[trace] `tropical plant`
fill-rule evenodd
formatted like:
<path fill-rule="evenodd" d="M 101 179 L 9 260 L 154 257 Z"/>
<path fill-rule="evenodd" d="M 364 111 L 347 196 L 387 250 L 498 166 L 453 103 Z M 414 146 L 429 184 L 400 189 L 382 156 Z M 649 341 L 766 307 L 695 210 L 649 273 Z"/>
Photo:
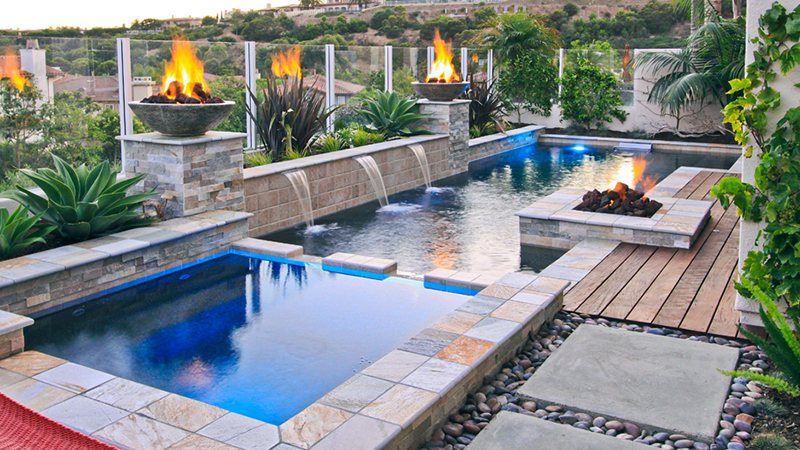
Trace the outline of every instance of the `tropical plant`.
<path fill-rule="evenodd" d="M 348 147 L 348 143 L 346 139 L 336 134 L 326 134 L 318 139 L 315 143 L 315 150 L 321 153 L 328 153 L 338 151 Z"/>
<path fill-rule="evenodd" d="M 366 126 L 371 130 L 381 133 L 388 138 L 410 136 L 431 133 L 421 128 L 409 128 L 409 126 L 421 119 L 430 116 L 426 114 L 419 114 L 416 100 L 408 99 L 402 99 L 394 92 L 379 91 L 374 98 L 365 100 L 363 109 L 356 111 L 370 123 Z"/>
<path fill-rule="evenodd" d="M 56 226 L 48 225 L 38 225 L 42 216 L 41 214 L 28 217 L 28 209 L 19 206 L 10 216 L 8 210 L 4 208 L 0 209 L 0 260 L 4 260 L 15 257 L 32 244 L 39 242 L 44 243 L 44 237 L 54 230 Z"/>
<path fill-rule="evenodd" d="M 248 167 L 255 167 L 263 165 L 271 164 L 273 161 L 272 155 L 266 151 L 256 151 L 251 153 L 246 153 L 244 156 L 244 165 Z"/>
<path fill-rule="evenodd" d="M 249 93 L 255 105 L 255 111 L 247 110 L 248 115 L 255 121 L 257 130 L 261 140 L 270 152 L 273 160 L 283 159 L 284 153 L 291 149 L 306 150 L 315 135 L 323 129 L 327 118 L 334 112 L 336 108 L 326 110 L 324 94 L 313 88 L 304 86 L 301 77 L 285 80 L 280 84 L 276 78 L 266 78 L 266 87 L 263 91 L 263 100 L 253 93 Z"/>
<path fill-rule="evenodd" d="M 753 244 L 760 244 L 760 248 L 749 252 L 743 263 L 736 289 L 742 296 L 759 302 L 761 319 L 773 344 L 743 331 L 742 332 L 764 348 L 786 380 L 756 374 L 747 376 L 800 396 L 800 343 L 777 305 L 782 301 L 787 302 L 786 314 L 799 331 L 800 303 L 800 186 L 800 109 L 795 92 L 785 98 L 795 105 L 782 103 L 782 93 L 773 86 L 780 86 L 776 65 L 783 76 L 794 70 L 800 60 L 800 29 L 794 25 L 800 22 L 800 8 L 790 12 L 776 2 L 759 20 L 758 38 L 754 39 L 757 49 L 753 53 L 754 61 L 747 67 L 747 78 L 732 81 L 729 94 L 742 93 L 739 97 L 725 107 L 725 122 L 730 123 L 738 142 L 745 147 L 744 156 L 751 159 L 757 152 L 760 162 L 754 173 L 754 184 L 746 183 L 735 177 L 724 178 L 710 191 L 726 209 L 733 204 L 744 219 L 754 223 L 767 222 Z M 779 112 L 783 114 L 782 118 L 773 117 Z"/>
<path fill-rule="evenodd" d="M 739 19 L 708 22 L 690 35 L 687 45 L 677 51 L 645 52 L 637 54 L 633 61 L 635 66 L 657 77 L 648 96 L 648 102 L 660 105 L 662 114 L 668 113 L 677 119 L 676 130 L 680 131 L 680 120 L 683 113 L 693 104 L 702 104 L 708 101 L 716 101 L 722 108 L 739 95 L 727 93 L 731 80 L 742 78 L 744 74 L 745 46 L 746 42 L 744 17 Z"/>
<path fill-rule="evenodd" d="M 0 197 L 13 199 L 46 222 L 55 226 L 62 237 L 75 241 L 80 241 L 158 222 L 158 219 L 146 219 L 140 211 L 141 203 L 153 196 L 152 192 L 135 195 L 126 196 L 126 191 L 140 181 L 143 175 L 133 177 L 117 182 L 117 173 L 112 170 L 109 162 L 105 161 L 91 170 L 84 165 L 74 168 L 59 157 L 53 155 L 56 171 L 46 168 L 42 168 L 35 171 L 24 169 L 20 171 L 38 186 L 45 193 L 46 199 L 19 185 L 16 189 L 3 192 Z"/>
<path fill-rule="evenodd" d="M 558 68 L 553 58 L 540 52 L 531 51 L 525 52 L 514 58 L 501 70 L 497 86 L 499 90 L 509 97 L 511 101 L 508 105 L 508 109 L 516 111 L 518 115 L 518 122 L 521 122 L 521 114 L 523 109 L 546 117 L 550 115 L 554 100 L 558 91 Z"/>
<path fill-rule="evenodd" d="M 525 53 L 532 51 L 553 55 L 561 46 L 561 41 L 556 30 L 546 25 L 547 17 L 539 15 L 534 15 L 527 12 L 516 12 L 499 15 L 489 22 L 487 27 L 472 40 L 478 45 L 487 48 L 493 49 L 498 61 L 511 61 Z"/>
<path fill-rule="evenodd" d="M 488 82 L 476 82 L 471 74 L 469 87 L 465 93 L 465 98 L 470 100 L 469 111 L 469 128 L 476 127 L 480 129 L 486 129 L 493 128 L 500 131 L 504 130 L 506 126 L 506 122 L 503 118 L 506 114 L 509 106 L 508 102 L 504 95 L 496 89 L 494 81 Z"/>
<path fill-rule="evenodd" d="M 566 70 L 562 82 L 561 106 L 562 110 L 562 118 L 572 121 L 574 125 L 584 128 L 600 127 L 605 122 L 609 123 L 615 118 L 624 122 L 628 114 L 620 108 L 624 104 L 617 90 L 618 83 L 614 75 L 603 70 L 584 59 L 580 59 L 577 65 Z"/>

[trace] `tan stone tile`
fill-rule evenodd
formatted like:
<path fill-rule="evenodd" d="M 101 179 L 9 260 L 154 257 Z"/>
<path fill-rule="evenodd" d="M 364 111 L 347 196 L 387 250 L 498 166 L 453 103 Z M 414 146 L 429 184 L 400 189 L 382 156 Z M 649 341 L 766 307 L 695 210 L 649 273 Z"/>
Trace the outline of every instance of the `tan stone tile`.
<path fill-rule="evenodd" d="M 522 323 L 541 306 L 528 303 L 523 303 L 510 300 L 506 302 L 497 309 L 491 314 L 491 317 Z"/>
<path fill-rule="evenodd" d="M 94 399 L 113 406 L 133 412 L 142 408 L 162 398 L 166 397 L 168 393 L 151 387 L 120 378 L 116 378 L 85 393 L 87 397 Z"/>
<path fill-rule="evenodd" d="M 26 377 L 20 374 L 3 369 L 0 369 L 0 389 L 4 388 L 11 385 L 15 384 L 26 379 Z"/>
<path fill-rule="evenodd" d="M 564 288 L 569 282 L 562 279 L 544 277 L 540 276 L 525 288 L 525 291 L 553 294 Z"/>
<path fill-rule="evenodd" d="M 454 311 L 441 319 L 430 327 L 438 330 L 461 334 L 465 332 L 481 320 L 483 316 L 458 311 Z"/>
<path fill-rule="evenodd" d="M 441 359 L 463 364 L 470 365 L 476 361 L 494 346 L 494 343 L 465 336 L 461 336 L 436 355 L 435 358 Z"/>
<path fill-rule="evenodd" d="M 412 372 L 430 358 L 426 356 L 400 350 L 394 350 L 371 365 L 361 371 L 362 374 L 369 375 L 378 378 L 391 381 L 398 382 Z"/>
<path fill-rule="evenodd" d="M 208 404 L 174 394 L 171 394 L 166 397 L 154 403 L 143 409 L 138 411 L 139 413 L 171 425 L 194 432 L 202 428 L 225 414 L 225 410 Z"/>
<path fill-rule="evenodd" d="M 479 294 L 502 299 L 508 300 L 522 289 L 505 286 L 494 284 L 488 287 L 480 292 Z"/>
<path fill-rule="evenodd" d="M 109 425 L 97 432 L 93 436 L 137 450 L 163 450 L 180 441 L 190 434 L 185 431 L 136 414 L 131 414 L 126 417 Z"/>
<path fill-rule="evenodd" d="M 396 385 L 364 409 L 360 414 L 403 426 L 411 421 L 422 411 L 438 399 L 438 395 L 427 391 L 409 386 L 401 385 Z"/>
<path fill-rule="evenodd" d="M 308 449 L 317 442 L 326 436 L 354 414 L 317 403 L 315 403 L 310 406 L 279 426 L 282 441 L 286 442 L 303 449 Z"/>
<path fill-rule="evenodd" d="M 0 367 L 26 376 L 31 377 L 60 365 L 66 363 L 67 361 L 34 351 L 28 351 L 0 361 Z"/>
<path fill-rule="evenodd" d="M 16 401 L 35 411 L 42 411 L 75 396 L 74 393 L 61 389 L 33 379 L 26 379 L 15 384 L 0 389 L 1 392 Z"/>
<path fill-rule="evenodd" d="M 171 450 L 237 450 L 236 448 L 220 442 L 198 435 L 191 435 L 172 446 L 168 448 Z"/>

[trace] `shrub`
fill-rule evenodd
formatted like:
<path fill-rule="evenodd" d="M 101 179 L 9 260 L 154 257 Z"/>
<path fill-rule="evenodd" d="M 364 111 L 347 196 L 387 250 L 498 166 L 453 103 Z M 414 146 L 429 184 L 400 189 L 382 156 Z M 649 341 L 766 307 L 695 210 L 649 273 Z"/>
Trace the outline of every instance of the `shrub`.
<path fill-rule="evenodd" d="M 508 65 L 501 71 L 498 83 L 498 89 L 507 95 L 513 103 L 508 104 L 509 108 L 518 112 L 518 122 L 522 109 L 548 117 L 551 112 L 553 102 L 558 92 L 558 68 L 555 64 L 553 59 L 539 52 L 529 51 L 512 58 Z"/>
<path fill-rule="evenodd" d="M 410 125 L 429 115 L 418 113 L 418 107 L 415 100 L 407 99 L 400 99 L 396 92 L 380 92 L 373 99 L 369 99 L 364 102 L 364 109 L 356 111 L 369 122 L 368 128 L 381 133 L 388 138 L 418 135 L 431 133 L 421 128 L 409 128 Z"/>
<path fill-rule="evenodd" d="M 37 226 L 42 216 L 41 214 L 28 217 L 28 210 L 20 206 L 10 216 L 7 208 L 0 209 L 0 260 L 4 260 L 15 257 L 28 247 L 37 242 L 45 243 L 43 237 L 55 230 L 55 226 Z"/>
<path fill-rule="evenodd" d="M 582 58 L 578 61 L 577 65 L 566 71 L 562 81 L 562 93 L 561 98 L 562 118 L 572 121 L 575 125 L 586 128 L 598 127 L 604 123 L 609 123 L 615 118 L 624 122 L 628 114 L 620 108 L 624 104 L 617 90 L 617 81 L 613 74 L 606 72 Z"/>
<path fill-rule="evenodd" d="M 371 132 L 361 127 L 357 127 L 351 131 L 350 136 L 354 147 L 358 147 L 372 144 L 382 142 L 385 138 L 384 134 L 377 132 Z"/>
<path fill-rule="evenodd" d="M 751 450 L 793 450 L 796 448 L 787 439 L 779 435 L 770 433 L 767 433 L 762 435 L 755 437 L 748 447 Z"/>
<path fill-rule="evenodd" d="M 788 412 L 787 408 L 771 399 L 764 397 L 757 399 L 751 404 L 755 407 L 758 414 L 764 416 L 774 417 L 786 415 Z"/>
<path fill-rule="evenodd" d="M 74 168 L 58 157 L 52 155 L 57 172 L 45 167 L 36 171 L 22 169 L 21 172 L 35 183 L 45 194 L 47 198 L 42 197 L 20 186 L 16 189 L 4 192 L 0 196 L 16 201 L 46 222 L 55 226 L 62 237 L 75 241 L 80 241 L 158 222 L 158 219 L 146 219 L 141 212 L 141 203 L 153 196 L 152 192 L 136 195 L 126 196 L 127 190 L 140 181 L 143 175 L 116 182 L 117 173 L 112 171 L 110 163 L 106 161 L 90 170 L 84 165 Z"/>
<path fill-rule="evenodd" d="M 504 130 L 506 121 L 502 118 L 506 115 L 508 105 L 506 98 L 495 89 L 495 82 L 475 82 L 473 77 L 471 77 L 470 84 L 468 89 L 465 94 L 466 98 L 470 100 L 469 113 L 469 124 L 470 128 L 476 127 L 481 130 L 487 129 Z"/>
<path fill-rule="evenodd" d="M 565 4 L 563 8 L 564 12 L 566 12 L 569 17 L 573 16 L 579 12 L 579 8 L 573 3 L 569 2 Z"/>
<path fill-rule="evenodd" d="M 325 110 L 325 96 L 319 91 L 304 86 L 300 76 L 280 84 L 273 78 L 266 78 L 266 87 L 263 91 L 264 100 L 260 100 L 256 95 L 251 92 L 251 97 L 254 101 L 257 114 L 247 109 L 248 115 L 255 118 L 257 130 L 262 141 L 270 151 L 273 160 L 284 159 L 285 153 L 292 149 L 305 150 L 311 142 L 314 136 L 324 128 L 327 117 L 337 109 Z"/>
<path fill-rule="evenodd" d="M 255 167 L 263 165 L 271 164 L 273 161 L 272 155 L 265 151 L 255 151 L 257 152 L 247 153 L 244 156 L 244 165 L 248 167 Z"/>
<path fill-rule="evenodd" d="M 315 150 L 321 153 L 328 153 L 338 151 L 348 147 L 348 142 L 345 138 L 335 134 L 327 134 L 319 138 L 315 143 Z"/>

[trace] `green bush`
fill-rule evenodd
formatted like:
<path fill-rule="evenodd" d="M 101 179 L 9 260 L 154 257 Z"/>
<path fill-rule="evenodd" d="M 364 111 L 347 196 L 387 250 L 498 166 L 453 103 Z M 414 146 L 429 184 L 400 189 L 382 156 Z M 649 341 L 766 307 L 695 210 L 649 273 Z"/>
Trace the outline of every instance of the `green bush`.
<path fill-rule="evenodd" d="M 10 216 L 7 208 L 0 209 L 0 260 L 4 260 L 15 257 L 31 245 L 37 242 L 45 243 L 44 237 L 53 231 L 56 227 L 51 225 L 45 226 L 38 225 L 43 214 L 39 214 L 28 218 L 28 210 L 20 206 Z"/>
<path fill-rule="evenodd" d="M 244 156 L 244 165 L 247 167 L 255 167 L 263 165 L 271 164 L 273 161 L 272 155 L 265 151 L 256 151 L 251 153 L 246 153 Z"/>
<path fill-rule="evenodd" d="M 357 127 L 351 130 L 350 136 L 353 146 L 354 147 L 358 147 L 372 144 L 382 142 L 385 138 L 384 134 L 377 132 L 371 132 L 366 130 L 362 127 Z"/>
<path fill-rule="evenodd" d="M 569 2 L 565 4 L 563 8 L 564 12 L 566 12 L 569 17 L 573 16 L 579 12 L 579 8 L 573 3 Z"/>
<path fill-rule="evenodd" d="M 562 93 L 560 98 L 562 110 L 562 119 L 570 120 L 577 126 L 584 128 L 598 127 L 605 123 L 611 123 L 614 117 L 624 123 L 628 113 L 619 108 L 624 104 L 617 90 L 618 83 L 614 75 L 603 70 L 582 58 L 578 61 L 577 65 L 566 71 L 562 81 Z"/>
<path fill-rule="evenodd" d="M 748 447 L 751 450 L 793 450 L 796 448 L 785 438 L 780 435 L 769 433 L 757 436 L 753 439 Z"/>
<path fill-rule="evenodd" d="M 118 182 L 109 162 L 105 161 L 90 171 L 84 164 L 75 169 L 59 157 L 52 155 L 57 172 L 45 167 L 36 171 L 22 169 L 22 173 L 36 184 L 46 194 L 46 198 L 38 195 L 19 185 L 16 189 L 3 192 L 0 197 L 13 199 L 46 222 L 55 226 L 62 237 L 75 241 L 80 241 L 154 223 L 159 219 L 144 219 L 141 203 L 153 196 L 152 192 L 136 195 L 126 196 L 127 190 L 140 181 L 143 175 L 126 179 Z"/>
<path fill-rule="evenodd" d="M 418 113 L 418 107 L 415 100 L 407 99 L 400 99 L 396 92 L 389 92 L 379 91 L 373 99 L 369 99 L 364 102 L 364 109 L 356 111 L 369 122 L 368 128 L 382 134 L 388 138 L 410 136 L 431 133 L 421 128 L 409 128 L 409 126 L 428 115 Z"/>
<path fill-rule="evenodd" d="M 327 134 L 319 138 L 315 143 L 315 150 L 320 153 L 328 153 L 338 151 L 348 147 L 348 141 L 343 137 L 339 136 L 335 134 Z"/>

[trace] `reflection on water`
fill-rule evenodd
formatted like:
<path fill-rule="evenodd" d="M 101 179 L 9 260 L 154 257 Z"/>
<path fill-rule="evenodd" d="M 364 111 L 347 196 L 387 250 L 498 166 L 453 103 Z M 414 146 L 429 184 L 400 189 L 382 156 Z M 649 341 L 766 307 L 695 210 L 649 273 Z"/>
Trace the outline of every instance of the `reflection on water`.
<path fill-rule="evenodd" d="M 659 181 L 681 166 L 728 168 L 735 162 L 735 157 L 649 153 L 615 153 L 609 150 L 592 150 L 577 151 L 567 148 L 529 146 L 472 163 L 469 172 L 437 182 L 431 189 L 421 187 L 390 196 L 390 206 L 381 208 L 373 202 L 317 219 L 317 224 L 336 223 L 338 228 L 314 235 L 305 235 L 303 225 L 263 236 L 267 239 L 302 245 L 307 255 L 326 256 L 338 251 L 397 260 L 399 270 L 423 273 L 438 267 L 481 273 L 502 273 L 518 269 L 539 270 L 557 258 L 561 252 L 520 250 L 518 220 L 514 213 L 561 188 L 604 189 L 618 181 L 623 181 L 641 190 L 648 184 Z"/>
<path fill-rule="evenodd" d="M 415 333 L 464 303 L 469 297 L 393 282 L 353 277 L 300 266 L 229 255 L 129 289 L 98 298 L 36 320 L 35 324 L 25 330 L 28 349 L 36 350 L 121 377 L 201 401 L 276 425 L 286 421 L 371 362 L 385 355 Z M 83 310 L 77 317 L 72 313 Z"/>

